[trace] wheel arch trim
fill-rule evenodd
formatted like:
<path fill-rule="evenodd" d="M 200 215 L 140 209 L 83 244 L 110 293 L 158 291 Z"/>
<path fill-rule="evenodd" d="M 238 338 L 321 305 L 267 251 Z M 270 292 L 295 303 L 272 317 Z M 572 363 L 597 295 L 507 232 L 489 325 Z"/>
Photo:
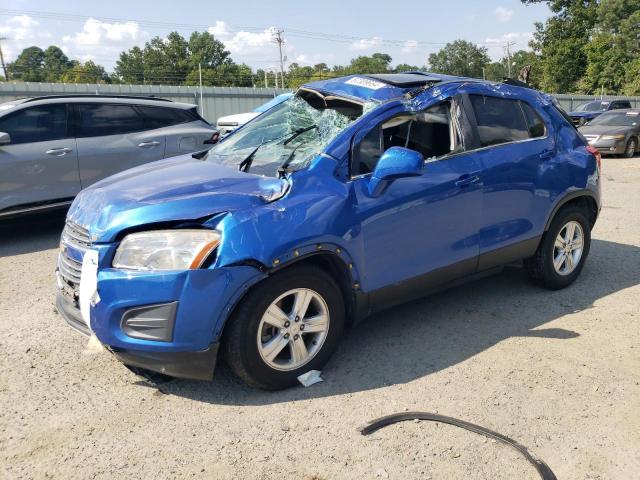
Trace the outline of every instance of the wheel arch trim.
<path fill-rule="evenodd" d="M 587 198 L 595 203 L 596 207 L 595 215 L 598 215 L 600 208 L 600 204 L 595 193 L 591 190 L 587 189 L 581 189 L 570 192 L 564 196 L 556 203 L 547 219 L 544 230 L 546 232 L 549 228 L 559 210 L 568 203 L 582 197 Z"/>

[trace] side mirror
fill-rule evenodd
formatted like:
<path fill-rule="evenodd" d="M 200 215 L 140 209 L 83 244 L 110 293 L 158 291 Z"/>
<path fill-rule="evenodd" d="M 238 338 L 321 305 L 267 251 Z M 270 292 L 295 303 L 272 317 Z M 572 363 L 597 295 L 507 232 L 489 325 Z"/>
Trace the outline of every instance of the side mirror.
<path fill-rule="evenodd" d="M 2 145 L 6 145 L 11 143 L 11 139 L 9 134 L 5 132 L 0 132 L 0 146 Z"/>
<path fill-rule="evenodd" d="M 395 179 L 406 177 L 418 176 L 422 174 L 424 163 L 424 159 L 422 154 L 413 150 L 401 147 L 392 147 L 383 153 L 379 160 L 371 178 L 369 182 L 368 188 L 370 196 L 375 197 L 379 197 Z"/>

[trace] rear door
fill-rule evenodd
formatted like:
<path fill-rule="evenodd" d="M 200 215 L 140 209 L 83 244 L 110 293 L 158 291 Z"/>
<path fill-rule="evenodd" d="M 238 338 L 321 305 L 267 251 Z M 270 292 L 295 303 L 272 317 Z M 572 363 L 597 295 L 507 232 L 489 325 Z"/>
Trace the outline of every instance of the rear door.
<path fill-rule="evenodd" d="M 210 141 L 215 129 L 200 117 L 195 106 L 191 109 L 178 108 L 169 106 L 137 105 L 136 109 L 143 115 L 150 129 L 157 129 L 161 128 L 166 140 L 164 156 L 168 157 L 200 151 L 211 147 L 212 143 L 204 143 Z"/>
<path fill-rule="evenodd" d="M 28 107 L 6 115 L 0 119 L 0 131 L 10 134 L 11 142 L 0 147 L 0 211 L 14 207 L 33 207 L 44 202 L 62 202 L 71 200 L 80 190 L 76 144 L 69 127 L 69 114 L 67 105 L 63 103 L 53 103 Z"/>
<path fill-rule="evenodd" d="M 541 203 L 548 202 L 545 191 L 537 188 L 541 174 L 552 167 L 555 156 L 555 142 L 547 130 L 547 125 L 538 112 L 526 102 L 480 94 L 472 94 L 467 97 L 468 111 L 476 125 L 476 149 L 473 155 L 481 166 L 482 196 L 482 213 L 479 238 L 480 248 L 479 269 L 482 270 L 521 258 L 535 251 L 543 217 L 548 209 L 541 208 Z"/>
<path fill-rule="evenodd" d="M 85 188 L 103 178 L 127 169 L 164 158 L 165 145 L 166 141 L 163 132 L 159 129 L 149 130 L 146 120 L 132 105 L 116 103 L 82 103 L 75 105 L 76 136 L 81 184 Z"/>

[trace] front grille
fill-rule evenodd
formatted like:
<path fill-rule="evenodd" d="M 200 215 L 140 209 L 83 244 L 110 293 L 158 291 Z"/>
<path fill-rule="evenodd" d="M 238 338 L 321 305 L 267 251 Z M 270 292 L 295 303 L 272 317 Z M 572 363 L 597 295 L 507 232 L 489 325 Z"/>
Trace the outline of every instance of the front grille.
<path fill-rule="evenodd" d="M 85 228 L 72 221 L 67 221 L 62 234 L 62 242 L 68 244 L 76 246 L 85 249 L 91 246 L 91 241 L 88 229 Z"/>
<path fill-rule="evenodd" d="M 67 283 L 72 284 L 75 288 L 79 285 L 81 277 L 82 264 L 73 259 L 68 255 L 66 251 L 62 251 L 59 256 L 58 267 L 60 274 Z"/>
<path fill-rule="evenodd" d="M 70 256 L 66 247 L 70 247 L 76 250 L 84 251 L 91 246 L 89 230 L 71 221 L 67 221 L 61 236 L 61 250 L 58 257 L 58 263 L 57 268 L 60 279 L 65 285 L 61 286 L 69 298 L 77 307 L 77 303 L 79 295 L 79 287 L 81 279 L 82 262 L 75 259 Z"/>

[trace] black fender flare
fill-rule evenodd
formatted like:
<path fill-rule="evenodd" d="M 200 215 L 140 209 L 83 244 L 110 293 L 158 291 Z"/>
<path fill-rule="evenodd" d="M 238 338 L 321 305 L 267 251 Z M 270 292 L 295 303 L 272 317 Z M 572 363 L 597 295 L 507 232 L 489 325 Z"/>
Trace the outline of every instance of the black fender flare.
<path fill-rule="evenodd" d="M 549 228 L 558 211 L 566 204 L 571 201 L 581 197 L 587 197 L 594 201 L 596 205 L 598 213 L 600 209 L 600 205 L 594 192 L 588 189 L 581 189 L 579 190 L 575 190 L 570 192 L 563 197 L 556 203 L 547 219 L 544 230 L 546 232 Z"/>

